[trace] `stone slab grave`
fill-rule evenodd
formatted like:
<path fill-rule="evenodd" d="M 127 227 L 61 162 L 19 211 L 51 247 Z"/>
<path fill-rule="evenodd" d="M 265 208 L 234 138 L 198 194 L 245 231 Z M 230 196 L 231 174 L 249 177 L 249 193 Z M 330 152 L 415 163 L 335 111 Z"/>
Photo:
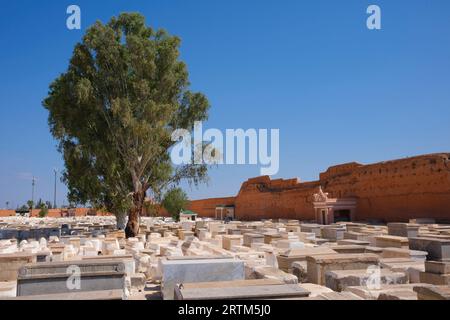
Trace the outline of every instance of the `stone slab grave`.
<path fill-rule="evenodd" d="M 240 283 L 235 286 L 226 286 L 218 287 L 214 286 L 205 288 L 198 288 L 194 287 L 186 288 L 182 285 L 175 289 L 176 293 L 175 297 L 178 300 L 227 300 L 250 299 L 259 299 L 257 300 L 266 299 L 300 297 L 306 297 L 310 294 L 308 291 L 297 285 L 293 284 L 269 284 L 263 285 L 257 284 L 249 285 L 244 283 Z"/>
<path fill-rule="evenodd" d="M 277 240 L 282 238 L 281 234 L 277 233 L 274 233 L 270 232 L 268 233 L 264 233 L 264 243 L 267 244 L 272 244 L 270 243 L 274 240 Z"/>
<path fill-rule="evenodd" d="M 22 267 L 19 271 L 17 286 L 17 296 L 29 296 L 45 294 L 55 294 L 107 290 L 124 290 L 125 286 L 125 267 L 123 262 L 108 260 L 94 260 L 86 261 L 83 260 L 79 261 L 74 261 L 45 263 L 29 264 Z M 80 276 L 79 287 L 76 282 L 78 273 Z M 72 282 L 72 286 L 67 284 Z"/>
<path fill-rule="evenodd" d="M 304 232 L 297 232 L 296 234 L 299 238 L 299 240 L 304 242 L 306 243 L 310 243 L 316 240 L 316 234 L 311 232 L 310 233 Z"/>
<path fill-rule="evenodd" d="M 300 283 L 299 286 L 309 292 L 310 292 L 309 297 L 310 298 L 316 297 L 322 294 L 327 293 L 331 293 L 334 291 L 327 287 L 311 283 Z"/>
<path fill-rule="evenodd" d="M 402 223 L 389 223 L 387 224 L 388 230 L 388 234 L 394 236 L 406 237 L 408 238 L 413 237 L 417 237 L 419 233 L 419 231 L 420 225 L 416 224 Z"/>
<path fill-rule="evenodd" d="M 408 238 L 406 237 L 395 236 L 387 235 L 382 235 L 380 236 L 375 236 L 375 246 L 380 247 L 389 247 L 404 248 L 408 248 Z"/>
<path fill-rule="evenodd" d="M 234 246 L 238 246 L 242 245 L 243 237 L 244 236 L 238 235 L 225 235 L 223 236 L 222 237 L 222 245 L 223 249 L 227 250 L 231 250 L 231 247 Z"/>
<path fill-rule="evenodd" d="M 294 284 L 298 283 L 298 278 L 294 275 L 283 271 L 277 268 L 265 265 L 260 266 L 255 266 L 252 271 L 246 278 L 253 279 L 269 279 L 281 281 L 287 284 Z"/>
<path fill-rule="evenodd" d="M 228 229 L 227 230 L 227 234 L 230 235 L 241 235 L 241 230 L 237 228 L 230 228 Z"/>
<path fill-rule="evenodd" d="M 420 273 L 420 281 L 425 283 L 429 283 L 435 285 L 446 285 L 450 286 L 450 261 L 447 262 L 443 261 L 425 261 L 425 271 Z"/>
<path fill-rule="evenodd" d="M 324 226 L 321 230 L 321 237 L 325 239 L 328 239 L 332 241 L 336 241 L 344 239 L 344 232 L 346 231 L 345 227 L 329 226 Z"/>
<path fill-rule="evenodd" d="M 301 232 L 312 233 L 313 233 L 317 236 L 315 237 L 321 237 L 321 230 L 323 227 L 322 225 L 314 224 L 301 224 L 300 227 L 301 228 Z"/>
<path fill-rule="evenodd" d="M 371 253 L 379 255 L 381 254 L 384 248 L 377 247 L 371 246 L 366 246 L 365 249 L 365 253 Z"/>
<path fill-rule="evenodd" d="M 413 250 L 400 248 L 383 248 L 383 249 L 380 255 L 381 258 L 409 258 L 414 260 L 425 261 L 428 254 L 428 252 L 424 251 Z"/>
<path fill-rule="evenodd" d="M 414 291 L 417 293 L 418 299 L 419 300 L 450 300 L 450 287 L 448 286 L 434 286 L 426 287 L 416 286 L 418 287 L 414 287 Z"/>
<path fill-rule="evenodd" d="M 355 286 L 347 287 L 344 292 L 350 292 L 366 300 L 378 300 L 381 294 L 386 294 L 390 295 L 399 293 L 400 291 L 403 295 L 407 291 L 414 294 L 414 287 L 429 287 L 433 285 L 422 283 L 415 283 L 413 284 L 404 284 L 386 285 L 382 285 L 379 287 Z"/>
<path fill-rule="evenodd" d="M 256 286 L 279 285 L 284 284 L 282 281 L 270 279 L 249 279 L 245 280 L 220 281 L 208 282 L 184 283 L 180 285 L 175 286 L 175 292 L 174 296 L 175 300 L 182 300 L 183 298 L 182 293 L 181 295 L 180 287 L 185 290 L 192 289 L 197 289 L 222 288 L 237 287 Z"/>
<path fill-rule="evenodd" d="M 264 243 L 264 235 L 255 233 L 244 233 L 243 236 L 243 245 L 249 247 L 250 247 L 255 243 Z"/>
<path fill-rule="evenodd" d="M 359 232 L 351 231 L 348 231 L 344 232 L 344 240 L 350 240 L 363 241 L 367 241 L 368 243 L 368 234 Z"/>
<path fill-rule="evenodd" d="M 27 264 L 32 263 L 37 263 L 37 255 L 28 253 L 21 253 L 17 252 L 19 253 L 3 254 L 0 255 L 0 281 L 16 281 L 18 276 L 18 272 L 21 267 Z"/>
<path fill-rule="evenodd" d="M 173 300 L 174 296 L 174 289 L 176 285 L 188 282 L 204 282 L 219 281 L 240 280 L 244 280 L 244 262 L 240 260 L 227 258 L 217 259 L 198 259 L 196 257 L 189 259 L 167 260 L 161 259 L 159 263 L 162 271 L 162 292 L 164 300 Z"/>
<path fill-rule="evenodd" d="M 5 299 L 12 298 L 16 297 L 17 293 L 17 282 L 15 281 L 7 281 L 5 282 L 1 281 L 0 284 L 0 299 Z"/>
<path fill-rule="evenodd" d="M 304 261 L 294 261 L 291 266 L 292 266 L 291 271 L 292 274 L 297 277 L 299 283 L 307 283 L 308 281 L 307 268 L 307 264 L 306 260 Z"/>
<path fill-rule="evenodd" d="M 438 274 L 450 274 L 450 261 L 426 261 L 425 264 L 425 271 L 428 272 Z"/>
<path fill-rule="evenodd" d="M 365 246 L 369 246 L 371 242 L 363 240 L 347 239 L 342 239 L 337 242 L 339 246 L 340 245 L 354 245 Z"/>
<path fill-rule="evenodd" d="M 414 218 L 416 219 L 411 219 L 410 218 L 409 223 L 414 224 L 435 224 L 436 222 L 436 220 L 432 218 Z"/>
<path fill-rule="evenodd" d="M 409 238 L 409 248 L 413 250 L 428 251 L 427 260 L 441 260 L 450 259 L 450 240 L 434 239 L 436 238 L 415 237 L 417 238 Z"/>
<path fill-rule="evenodd" d="M 386 300 L 384 301 L 391 300 L 418 300 L 417 293 L 407 290 L 399 290 L 401 291 L 387 292 L 386 292 L 379 294 L 378 299 L 379 300 Z"/>
<path fill-rule="evenodd" d="M 349 292 L 332 292 L 334 291 L 330 292 L 323 293 L 315 297 L 301 299 L 304 300 L 322 300 L 341 301 L 359 300 L 363 300 L 363 299 L 356 295 Z"/>
<path fill-rule="evenodd" d="M 298 237 L 295 238 L 297 239 L 287 239 L 289 240 L 284 239 L 276 240 L 276 248 L 280 249 L 281 250 L 285 250 L 297 248 L 302 248 L 305 246 L 304 243 L 298 240 Z"/>
<path fill-rule="evenodd" d="M 292 264 L 297 261 L 306 261 L 306 257 L 316 255 L 333 254 L 337 254 L 337 252 L 327 247 L 314 247 L 312 248 L 308 247 L 303 248 L 296 248 L 288 250 L 278 255 L 277 254 L 278 268 L 286 272 L 292 272 Z"/>
<path fill-rule="evenodd" d="M 338 253 L 343 254 L 360 254 L 365 253 L 366 249 L 365 251 L 366 246 L 358 245 L 346 244 L 348 245 L 333 245 L 329 246 L 330 248 Z"/>
<path fill-rule="evenodd" d="M 325 285 L 334 291 L 340 292 L 351 286 L 371 286 L 385 284 L 407 284 L 408 278 L 404 272 L 395 272 L 385 269 L 381 269 L 370 271 L 366 269 L 362 270 L 339 270 L 329 271 L 325 273 Z"/>
<path fill-rule="evenodd" d="M 58 300 L 64 300 L 68 301 L 81 300 L 122 300 L 125 298 L 122 289 L 114 289 L 112 290 L 101 290 L 97 291 L 77 292 L 60 293 L 50 294 L 43 294 L 27 296 L 19 296 L 12 299 L 13 300 L 34 300 L 32 301 L 41 300 L 49 300 L 53 301 Z"/>
<path fill-rule="evenodd" d="M 325 284 L 325 274 L 327 271 L 340 270 L 351 270 L 366 269 L 370 266 L 378 266 L 379 262 L 378 256 L 373 254 L 337 254 L 335 255 L 324 255 L 308 256 L 307 259 L 308 282 L 323 285 Z"/>
<path fill-rule="evenodd" d="M 136 266 L 136 262 L 132 255 L 105 255 L 103 256 L 90 256 L 82 257 L 83 262 L 84 261 L 112 261 L 121 262 L 124 264 L 125 270 L 124 270 L 126 275 L 129 276 L 135 273 Z"/>
<path fill-rule="evenodd" d="M 180 240 L 184 240 L 188 238 L 188 237 L 192 237 L 194 236 L 194 232 L 192 231 L 188 231 L 180 229 L 178 232 L 178 237 L 179 235 Z"/>
<path fill-rule="evenodd" d="M 425 271 L 424 261 L 411 259 L 412 258 L 381 258 L 380 261 L 380 267 L 388 269 L 394 272 L 402 272 L 406 273 L 408 277 L 408 281 L 411 283 L 420 283 L 420 272 Z"/>

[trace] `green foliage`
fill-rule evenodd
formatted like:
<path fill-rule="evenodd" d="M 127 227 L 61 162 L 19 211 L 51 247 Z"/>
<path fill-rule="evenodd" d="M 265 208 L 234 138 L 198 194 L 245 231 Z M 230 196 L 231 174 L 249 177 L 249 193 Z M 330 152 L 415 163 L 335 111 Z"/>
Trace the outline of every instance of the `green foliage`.
<path fill-rule="evenodd" d="M 46 201 L 45 204 L 45 206 L 49 209 L 53 209 L 52 203 L 50 201 Z"/>
<path fill-rule="evenodd" d="M 82 204 L 88 203 L 97 208 L 103 208 L 114 213 L 125 212 L 131 209 L 142 209 L 146 193 L 151 193 L 152 198 L 158 198 L 163 191 L 185 179 L 196 184 L 206 179 L 206 167 L 202 165 L 185 165 L 173 168 L 168 151 L 174 143 L 170 139 L 173 129 L 191 128 L 194 122 L 207 119 L 209 104 L 204 94 L 190 92 L 186 65 L 179 58 L 180 39 L 162 30 L 154 30 L 146 26 L 144 17 L 136 13 L 123 13 L 106 24 L 97 22 L 88 29 L 81 42 L 76 45 L 67 71 L 58 77 L 50 86 L 49 93 L 42 105 L 49 111 L 49 124 L 52 135 L 59 141 L 59 149 L 63 154 L 66 167 L 62 180 L 68 184 L 70 201 Z"/>
<path fill-rule="evenodd" d="M 48 209 L 44 204 L 40 209 L 39 214 L 38 214 L 40 218 L 43 218 L 47 216 L 48 214 Z"/>
<path fill-rule="evenodd" d="M 32 209 L 34 205 L 34 202 L 32 200 L 28 200 L 27 203 L 28 209 Z"/>
<path fill-rule="evenodd" d="M 26 211 L 30 209 L 31 208 L 27 205 L 23 205 L 17 209 L 20 211 Z"/>
<path fill-rule="evenodd" d="M 186 194 L 182 189 L 178 188 L 173 188 L 166 193 L 164 198 L 162 202 L 162 206 L 171 214 L 174 219 L 178 221 L 179 219 L 179 214 L 182 209 L 188 204 L 188 198 Z"/>
<path fill-rule="evenodd" d="M 158 204 L 151 201 L 146 201 L 144 204 L 145 212 L 146 210 L 147 215 L 151 217 L 155 217 L 159 215 L 160 210 L 160 206 Z"/>

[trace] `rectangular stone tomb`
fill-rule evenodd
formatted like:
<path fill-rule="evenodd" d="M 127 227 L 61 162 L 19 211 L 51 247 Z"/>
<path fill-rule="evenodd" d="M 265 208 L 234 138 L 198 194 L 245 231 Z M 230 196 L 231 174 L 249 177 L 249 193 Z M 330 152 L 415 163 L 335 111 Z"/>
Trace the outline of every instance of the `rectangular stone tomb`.
<path fill-rule="evenodd" d="M 341 228 L 333 227 L 323 227 L 321 231 L 322 238 L 328 239 L 334 241 L 336 241 L 344 239 L 344 235 L 345 229 Z"/>
<path fill-rule="evenodd" d="M 417 237 L 418 235 L 420 226 L 418 224 L 398 223 L 389 223 L 387 224 L 388 230 L 388 234 L 393 236 L 410 237 Z"/>
<path fill-rule="evenodd" d="M 443 261 L 426 261 L 425 264 L 425 271 L 430 273 L 441 274 L 450 274 L 450 261 L 447 262 Z"/>
<path fill-rule="evenodd" d="M 409 238 L 409 248 L 413 250 L 419 250 L 428 252 L 427 259 L 430 260 L 441 260 L 450 259 L 450 240 L 445 240 L 432 238 L 419 237 L 415 238 Z"/>
<path fill-rule="evenodd" d="M 37 258 L 36 254 L 22 253 L 13 253 L 11 254 L 0 254 L 0 281 L 13 281 L 17 280 L 18 274 L 19 269 L 23 266 L 30 263 L 37 263 Z"/>
<path fill-rule="evenodd" d="M 15 298 L 16 296 L 17 285 L 16 281 L 5 281 L 7 282 L 0 281 L 0 300 L 4 299 L 8 299 Z"/>
<path fill-rule="evenodd" d="M 293 284 L 272 284 L 270 285 L 244 285 L 233 287 L 221 287 L 199 288 L 185 288 L 181 287 L 176 289 L 176 298 L 179 300 L 225 300 L 248 299 L 266 299 L 302 297 L 309 297 L 309 292 L 297 285 Z"/>
<path fill-rule="evenodd" d="M 247 277 L 251 279 L 253 278 L 258 279 L 271 279 L 273 280 L 282 281 L 287 284 L 294 284 L 298 283 L 298 278 L 294 275 L 283 271 L 277 268 L 269 266 L 265 266 L 264 265 L 260 266 L 257 266 L 253 268 L 253 272 Z"/>
<path fill-rule="evenodd" d="M 435 285 L 450 285 L 450 262 L 436 261 L 425 261 L 425 271 L 420 273 L 419 278 L 420 276 L 420 282 L 429 283 Z"/>
<path fill-rule="evenodd" d="M 357 295 L 366 300 L 375 300 L 379 299 L 381 295 L 392 295 L 398 293 L 404 295 L 408 292 L 414 292 L 414 287 L 429 287 L 433 285 L 422 283 L 416 283 L 408 284 L 393 284 L 395 285 L 387 284 L 383 284 L 379 286 L 355 286 L 347 287 L 345 290 L 352 293 Z"/>
<path fill-rule="evenodd" d="M 402 272 L 394 272 L 384 269 L 364 269 L 362 270 L 335 270 L 326 272 L 325 277 L 325 285 L 332 290 L 340 292 L 351 286 L 373 286 L 385 284 L 403 284 L 407 283 L 408 279 L 407 275 Z"/>
<path fill-rule="evenodd" d="M 366 269 L 372 266 L 378 266 L 379 262 L 378 256 L 373 254 L 337 254 L 335 255 L 326 255 L 308 256 L 307 259 L 308 282 L 323 285 L 325 284 L 325 274 L 327 271 L 340 270 L 351 270 Z"/>
<path fill-rule="evenodd" d="M 273 240 L 277 240 L 283 237 L 278 233 L 265 233 L 264 236 L 264 243 L 266 244 L 270 244 Z"/>
<path fill-rule="evenodd" d="M 242 236 L 240 235 L 226 235 L 222 236 L 222 245 L 223 249 L 230 250 L 232 246 L 240 246 L 242 243 Z"/>
<path fill-rule="evenodd" d="M 408 239 L 407 237 L 393 236 L 387 235 L 383 235 L 381 236 L 375 236 L 375 246 L 380 247 L 389 247 L 404 248 L 408 248 Z"/>
<path fill-rule="evenodd" d="M 416 286 L 418 287 L 414 287 L 414 291 L 417 293 L 418 299 L 419 300 L 450 300 L 450 287 L 448 286 L 434 286 L 426 287 Z"/>
<path fill-rule="evenodd" d="M 125 266 L 123 262 L 116 261 L 94 260 L 86 261 L 70 261 L 47 263 L 29 264 L 22 267 L 19 271 L 17 286 L 17 296 L 29 296 L 47 294 L 55 294 L 105 290 L 124 289 L 125 283 Z"/>
<path fill-rule="evenodd" d="M 425 261 L 428 254 L 426 251 L 422 251 L 406 249 L 398 248 L 384 248 L 381 254 L 382 259 L 383 258 L 410 258 L 414 260 Z"/>
<path fill-rule="evenodd" d="M 297 261 L 306 261 L 306 257 L 309 256 L 328 254 L 337 254 L 337 252 L 327 247 L 322 247 L 310 248 L 306 247 L 304 248 L 297 248 L 289 250 L 281 254 L 277 255 L 278 267 L 282 270 L 286 272 L 290 272 L 292 268 L 292 264 Z"/>
<path fill-rule="evenodd" d="M 337 242 L 339 246 L 340 245 L 354 245 L 365 246 L 369 246 L 370 244 L 370 242 L 368 241 L 359 240 L 349 239 L 342 239 Z"/>
<path fill-rule="evenodd" d="M 101 290 L 97 291 L 73 292 L 65 293 L 43 294 L 27 296 L 20 296 L 13 299 L 14 300 L 49 300 L 53 301 L 58 300 L 65 300 L 69 301 L 76 300 L 122 300 L 124 297 L 124 293 L 123 289 L 115 289 L 111 290 Z"/>
<path fill-rule="evenodd" d="M 264 235 L 260 234 L 252 233 L 245 233 L 243 236 L 243 245 L 249 247 L 254 243 L 264 243 Z"/>
<path fill-rule="evenodd" d="M 349 240 L 364 241 L 368 241 L 369 235 L 369 234 L 352 231 L 347 231 L 345 232 L 344 233 L 344 239 Z"/>
<path fill-rule="evenodd" d="M 206 282 L 219 281 L 240 280 L 244 280 L 244 262 L 236 259 L 192 259 L 188 260 L 161 260 L 160 265 L 162 272 L 162 292 L 164 300 L 173 300 L 174 296 L 174 289 L 177 284 L 180 284 L 192 282 Z"/>
<path fill-rule="evenodd" d="M 450 286 L 450 274 L 438 274 L 427 272 L 420 272 L 420 282 L 425 283 L 429 283 L 435 285 L 445 285 Z"/>
<path fill-rule="evenodd" d="M 338 253 L 343 254 L 356 254 L 365 253 L 366 251 L 366 246 L 358 245 L 353 245 L 350 244 L 346 245 L 334 245 L 329 247 Z"/>
<path fill-rule="evenodd" d="M 314 224 L 300 224 L 301 232 L 314 233 L 318 237 L 322 236 L 321 235 L 321 230 L 323 227 L 322 225 Z"/>
<path fill-rule="evenodd" d="M 124 263 L 125 269 L 125 274 L 128 276 L 135 273 L 136 264 L 135 260 L 132 255 L 105 255 L 103 256 L 88 256 L 82 257 L 82 260 L 89 261 L 95 260 L 96 261 L 120 262 Z"/>

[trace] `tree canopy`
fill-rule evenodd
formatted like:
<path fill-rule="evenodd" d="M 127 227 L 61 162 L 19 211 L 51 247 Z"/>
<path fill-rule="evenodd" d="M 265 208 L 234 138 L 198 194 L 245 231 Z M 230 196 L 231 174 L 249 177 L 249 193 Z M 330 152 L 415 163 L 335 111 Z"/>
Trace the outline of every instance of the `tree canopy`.
<path fill-rule="evenodd" d="M 155 30 L 146 26 L 144 17 L 137 13 L 122 13 L 105 24 L 97 22 L 87 30 L 81 42 L 76 45 L 67 70 L 51 83 L 48 95 L 42 103 L 49 112 L 49 124 L 52 135 L 59 141 L 59 149 L 63 155 L 66 167 L 63 177 L 68 186 L 70 202 L 89 203 L 96 207 L 102 207 L 118 215 L 128 211 L 129 219 L 126 231 L 128 237 L 137 234 L 139 226 L 138 220 L 146 196 L 157 198 L 167 189 L 185 179 L 196 184 L 206 179 L 206 165 L 188 164 L 174 167 L 170 161 L 169 150 L 175 142 L 171 140 L 171 133 L 178 128 L 191 128 L 195 121 L 207 120 L 209 103 L 205 95 L 189 91 L 188 68 L 179 58 L 180 38 L 170 35 L 164 30 Z"/>
<path fill-rule="evenodd" d="M 166 193 L 162 202 L 162 206 L 166 209 L 168 213 L 170 213 L 175 220 L 178 220 L 180 211 L 185 208 L 185 207 L 188 203 L 188 198 L 186 194 L 182 189 L 178 188 L 173 188 Z"/>

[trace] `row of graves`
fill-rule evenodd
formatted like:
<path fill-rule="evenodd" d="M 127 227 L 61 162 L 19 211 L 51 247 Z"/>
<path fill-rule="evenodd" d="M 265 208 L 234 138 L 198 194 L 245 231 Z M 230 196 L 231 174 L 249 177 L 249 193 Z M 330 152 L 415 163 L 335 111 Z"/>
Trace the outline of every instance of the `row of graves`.
<path fill-rule="evenodd" d="M 0 299 L 156 299 L 173 300 L 280 299 L 319 300 L 450 300 L 450 225 L 437 224 L 429 220 L 412 220 L 408 223 L 391 223 L 384 225 L 343 222 L 330 225 L 322 225 L 294 220 L 266 220 L 250 222 L 233 221 L 227 223 L 210 219 L 176 222 L 166 218 L 141 218 L 139 236 L 125 240 L 124 232 L 115 229 L 115 219 L 111 217 L 85 217 L 79 218 L 15 221 L 0 221 L 0 230 L 6 230 L 7 234 L 15 233 L 16 237 L 0 240 Z M 24 230 L 29 230 L 40 237 L 19 237 Z M 39 229 L 52 229 L 51 234 L 44 234 Z M 17 234 L 10 230 L 21 230 Z"/>

